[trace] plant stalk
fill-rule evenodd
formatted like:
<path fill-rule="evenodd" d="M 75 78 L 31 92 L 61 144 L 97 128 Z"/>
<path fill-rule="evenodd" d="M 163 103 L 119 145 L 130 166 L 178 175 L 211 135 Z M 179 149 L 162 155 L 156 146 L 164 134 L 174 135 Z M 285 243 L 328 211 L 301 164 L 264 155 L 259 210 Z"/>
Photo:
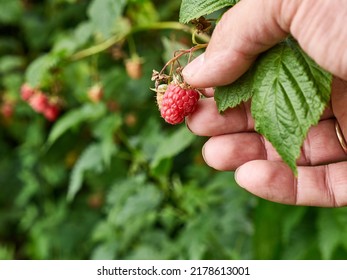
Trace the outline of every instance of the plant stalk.
<path fill-rule="evenodd" d="M 121 41 L 130 35 L 141 31 L 156 30 L 172 29 L 173 30 L 180 30 L 187 33 L 194 34 L 195 30 L 192 28 L 178 22 L 156 22 L 151 24 L 134 27 L 127 32 L 122 34 L 118 34 L 113 36 L 97 45 L 91 47 L 80 51 L 74 54 L 70 58 L 70 60 L 73 61 L 79 60 L 96 54 L 106 50 L 115 44 Z M 202 41 L 207 42 L 209 41 L 209 36 L 202 34 L 197 35 Z"/>

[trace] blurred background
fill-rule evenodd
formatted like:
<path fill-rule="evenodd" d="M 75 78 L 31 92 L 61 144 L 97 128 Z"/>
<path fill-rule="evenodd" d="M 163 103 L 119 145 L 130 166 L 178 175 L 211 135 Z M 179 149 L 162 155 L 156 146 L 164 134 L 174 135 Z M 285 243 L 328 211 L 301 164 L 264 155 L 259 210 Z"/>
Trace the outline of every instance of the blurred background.
<path fill-rule="evenodd" d="M 238 187 L 234 181 L 232 172 L 217 172 L 206 166 L 201 156 L 201 148 L 206 139 L 194 136 L 182 125 L 171 127 L 162 120 L 156 106 L 151 77 L 153 69 L 159 70 L 172 57 L 175 50 L 190 48 L 192 27 L 177 23 L 181 1 L 125 0 L 0 0 L 0 259 L 347 259 L 347 208 L 331 209 L 285 206 L 258 199 Z"/>

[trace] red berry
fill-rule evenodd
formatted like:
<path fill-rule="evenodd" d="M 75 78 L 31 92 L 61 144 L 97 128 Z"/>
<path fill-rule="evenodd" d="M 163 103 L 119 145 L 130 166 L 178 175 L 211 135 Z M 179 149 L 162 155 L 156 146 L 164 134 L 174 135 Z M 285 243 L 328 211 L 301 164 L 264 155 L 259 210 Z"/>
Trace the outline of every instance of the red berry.
<path fill-rule="evenodd" d="M 10 119 L 12 117 L 13 113 L 13 104 L 10 102 L 4 102 L 1 106 L 0 110 L 2 115 L 7 119 Z"/>
<path fill-rule="evenodd" d="M 167 122 L 171 124 L 178 124 L 183 122 L 184 118 L 195 110 L 197 102 L 200 96 L 198 92 L 194 89 L 177 84 L 171 83 L 173 84 L 168 85 L 160 105 L 158 104 L 160 108 L 161 115 L 165 120 Z"/>
<path fill-rule="evenodd" d="M 51 121 L 55 121 L 59 115 L 59 108 L 54 104 L 48 104 L 45 109 L 44 108 L 43 114 L 47 120 Z"/>
<path fill-rule="evenodd" d="M 43 113 L 48 105 L 48 100 L 47 96 L 43 93 L 41 92 L 37 92 L 29 99 L 29 103 L 33 110 L 39 113 Z"/>
<path fill-rule="evenodd" d="M 21 94 L 21 98 L 26 101 L 27 101 L 34 95 L 35 91 L 35 89 L 30 86 L 30 85 L 26 83 L 22 85 L 20 90 Z"/>

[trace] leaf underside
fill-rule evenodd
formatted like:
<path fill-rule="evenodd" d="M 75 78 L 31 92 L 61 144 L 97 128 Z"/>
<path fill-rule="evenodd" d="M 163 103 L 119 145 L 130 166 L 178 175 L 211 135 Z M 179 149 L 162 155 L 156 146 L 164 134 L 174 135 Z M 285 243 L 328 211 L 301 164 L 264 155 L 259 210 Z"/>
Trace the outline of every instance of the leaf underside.
<path fill-rule="evenodd" d="M 254 65 L 252 70 L 243 75 L 239 80 L 229 86 L 217 88 L 215 97 L 219 111 L 223 111 L 230 107 L 234 107 L 240 103 L 252 97 L 251 110 L 255 123 L 255 129 L 270 142 L 295 174 L 297 174 L 296 161 L 300 154 L 301 147 L 310 127 L 318 123 L 320 117 L 330 98 L 331 80 L 331 75 L 322 69 L 310 58 L 303 52 L 295 41 L 291 39 L 287 39 L 260 56 Z"/>

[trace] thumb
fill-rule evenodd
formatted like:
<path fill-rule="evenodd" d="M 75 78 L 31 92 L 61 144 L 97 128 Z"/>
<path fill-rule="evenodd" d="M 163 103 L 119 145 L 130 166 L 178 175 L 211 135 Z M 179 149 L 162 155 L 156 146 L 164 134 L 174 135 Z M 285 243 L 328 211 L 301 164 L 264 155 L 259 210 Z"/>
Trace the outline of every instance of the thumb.
<path fill-rule="evenodd" d="M 280 12 L 281 8 L 281 1 L 275 0 L 243 0 L 225 13 L 217 25 L 214 31 L 205 53 L 198 57 L 184 68 L 183 73 L 185 80 L 190 84 L 194 86 L 203 88 L 224 85 L 232 82 L 242 75 L 249 67 L 255 59 L 258 54 L 264 51 L 283 39 L 287 36 L 287 32 L 283 30 L 277 22 L 276 18 Z"/>
<path fill-rule="evenodd" d="M 214 31 L 210 42 L 205 53 L 186 66 L 183 72 L 184 77 L 192 86 L 204 88 L 223 85 L 233 82 L 247 70 L 258 54 L 268 49 L 285 38 L 290 33 L 294 36 L 302 48 L 321 66 L 335 75 L 343 79 L 347 79 L 347 54 L 345 47 L 347 36 L 347 30 L 344 22 L 347 15 L 347 0 L 335 0 L 331 1 L 321 0 L 243 0 L 224 14 Z"/>

